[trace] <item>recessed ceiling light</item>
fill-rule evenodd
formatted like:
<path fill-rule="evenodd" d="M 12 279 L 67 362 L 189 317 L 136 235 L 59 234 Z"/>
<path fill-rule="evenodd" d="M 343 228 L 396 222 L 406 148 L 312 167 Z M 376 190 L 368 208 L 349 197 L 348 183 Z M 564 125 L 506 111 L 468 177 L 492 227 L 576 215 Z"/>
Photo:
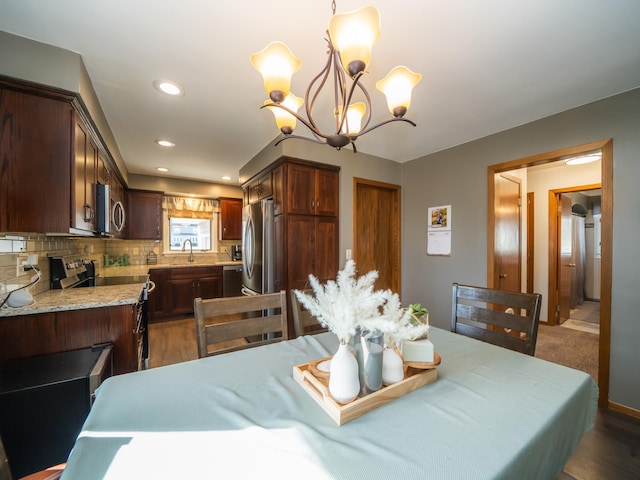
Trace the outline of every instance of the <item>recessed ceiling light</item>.
<path fill-rule="evenodd" d="M 174 96 L 180 96 L 184 94 L 184 90 L 182 86 L 175 82 L 166 80 L 157 80 L 153 82 L 155 88 L 163 93 Z"/>
<path fill-rule="evenodd" d="M 593 162 L 601 160 L 601 153 L 597 153 L 593 154 L 589 154 L 571 158 L 566 160 L 565 163 L 568 165 L 579 165 Z"/>
<path fill-rule="evenodd" d="M 168 168 L 162 167 L 157 167 L 156 170 L 160 172 L 167 172 L 169 171 Z"/>
<path fill-rule="evenodd" d="M 224 176 L 223 175 L 222 180 L 229 181 L 231 180 L 231 177 L 229 176 Z"/>
<path fill-rule="evenodd" d="M 161 146 L 169 148 L 174 147 L 175 147 L 175 143 L 168 140 L 158 139 L 156 139 L 155 142 L 156 143 Z"/>

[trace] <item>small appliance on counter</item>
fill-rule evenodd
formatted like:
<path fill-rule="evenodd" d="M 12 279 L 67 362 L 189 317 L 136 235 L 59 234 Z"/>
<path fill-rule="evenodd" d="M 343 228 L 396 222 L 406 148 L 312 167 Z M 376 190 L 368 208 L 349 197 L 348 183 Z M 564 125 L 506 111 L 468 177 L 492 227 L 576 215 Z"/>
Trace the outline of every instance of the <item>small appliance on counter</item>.
<path fill-rule="evenodd" d="M 236 244 L 231 246 L 231 259 L 234 261 L 241 261 L 242 259 L 242 247 L 240 244 Z"/>

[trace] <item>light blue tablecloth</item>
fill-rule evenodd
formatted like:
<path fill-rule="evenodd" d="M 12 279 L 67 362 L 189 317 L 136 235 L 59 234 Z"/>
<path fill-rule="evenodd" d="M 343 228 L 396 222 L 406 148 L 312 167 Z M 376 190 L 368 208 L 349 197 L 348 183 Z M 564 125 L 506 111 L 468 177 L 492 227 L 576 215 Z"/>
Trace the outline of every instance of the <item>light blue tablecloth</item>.
<path fill-rule="evenodd" d="M 438 380 L 339 427 L 292 378 L 293 366 L 332 354 L 338 346 L 332 334 L 301 337 L 291 341 L 110 378 L 99 389 L 97 399 L 71 454 L 63 476 L 63 480 L 128 479 L 276 478 L 281 479 L 554 479 L 578 443 L 583 433 L 593 426 L 596 411 L 597 387 L 589 375 L 432 327 L 431 338 L 442 359 Z"/>

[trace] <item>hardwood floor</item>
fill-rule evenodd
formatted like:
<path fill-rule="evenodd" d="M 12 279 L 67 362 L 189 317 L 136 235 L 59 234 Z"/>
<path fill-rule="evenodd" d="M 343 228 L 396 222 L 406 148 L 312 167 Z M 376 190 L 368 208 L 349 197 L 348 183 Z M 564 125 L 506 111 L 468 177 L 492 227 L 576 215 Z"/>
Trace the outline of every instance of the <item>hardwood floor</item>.
<path fill-rule="evenodd" d="M 159 322 L 153 322 L 149 324 L 149 368 L 153 368 L 196 359 L 198 358 L 195 321 L 193 317 Z"/>
<path fill-rule="evenodd" d="M 558 476 L 556 480 L 631 480 L 640 478 L 640 420 L 608 409 L 599 409 L 594 429 L 586 433 L 574 454 L 567 463 L 563 472 Z M 150 349 L 149 368 L 153 368 L 198 358 L 196 345 L 195 320 L 193 317 L 149 324 L 149 335 Z"/>
<path fill-rule="evenodd" d="M 640 420 L 608 409 L 599 409 L 596 420 L 595 428 L 584 435 L 579 446 L 574 454 L 567 463 L 562 473 L 556 480 L 631 480 L 640 478 Z"/>

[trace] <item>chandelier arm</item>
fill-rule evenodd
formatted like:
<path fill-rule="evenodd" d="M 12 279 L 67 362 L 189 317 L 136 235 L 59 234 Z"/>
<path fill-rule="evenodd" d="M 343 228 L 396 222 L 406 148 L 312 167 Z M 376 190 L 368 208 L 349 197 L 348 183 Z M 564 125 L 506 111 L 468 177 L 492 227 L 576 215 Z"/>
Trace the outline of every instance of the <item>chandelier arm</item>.
<path fill-rule="evenodd" d="M 326 142 L 316 138 L 316 139 L 298 135 L 294 135 L 290 134 L 291 135 L 286 135 L 284 136 L 275 143 L 274 146 L 278 145 L 285 140 L 293 138 L 297 139 L 304 140 L 314 143 L 322 144 L 326 144 Z"/>
<path fill-rule="evenodd" d="M 316 126 L 312 124 L 303 117 L 296 112 L 281 104 L 271 103 L 259 107 L 260 109 L 268 107 L 276 107 L 280 108 L 284 110 L 293 116 L 299 121 L 305 125 L 316 137 L 328 138 L 328 135 L 322 133 Z M 287 137 L 296 137 L 291 135 L 287 135 Z"/>
<path fill-rule="evenodd" d="M 349 103 L 346 94 L 346 75 L 341 66 L 339 54 L 334 48 L 332 51 L 334 75 L 334 106 L 335 128 L 335 133 L 339 134 L 345 122 L 347 109 Z"/>
<path fill-rule="evenodd" d="M 332 58 L 331 53 L 333 51 L 333 47 L 329 44 L 330 51 L 328 59 L 324 67 L 313 79 L 310 83 L 305 93 L 305 97 L 304 102 L 307 115 L 309 122 L 313 125 L 315 130 L 319 131 L 313 119 L 313 110 L 316 100 L 318 97 L 327 80 L 331 67 Z M 320 84 L 314 92 L 311 102 L 309 102 L 309 97 L 314 84 L 322 77 Z"/>
<path fill-rule="evenodd" d="M 345 101 L 343 107 L 343 114 L 341 122 L 338 128 L 337 132 L 339 132 L 345 122 L 346 118 L 346 111 L 347 107 L 350 103 L 356 87 L 358 87 L 364 96 L 367 102 L 366 111 L 367 116 L 361 131 L 366 129 L 371 120 L 372 114 L 372 105 L 370 95 L 366 89 L 359 81 L 365 72 L 363 71 L 357 74 L 353 79 L 353 82 L 349 91 L 348 96 L 344 97 Z M 360 136 L 362 133 L 359 133 Z"/>
<path fill-rule="evenodd" d="M 379 123 L 367 129 L 360 132 L 359 131 L 358 137 L 359 137 L 379 127 L 393 122 L 402 121 L 410 124 L 415 127 L 416 126 L 418 126 L 414 122 L 408 119 L 399 117 L 395 117 Z"/>

